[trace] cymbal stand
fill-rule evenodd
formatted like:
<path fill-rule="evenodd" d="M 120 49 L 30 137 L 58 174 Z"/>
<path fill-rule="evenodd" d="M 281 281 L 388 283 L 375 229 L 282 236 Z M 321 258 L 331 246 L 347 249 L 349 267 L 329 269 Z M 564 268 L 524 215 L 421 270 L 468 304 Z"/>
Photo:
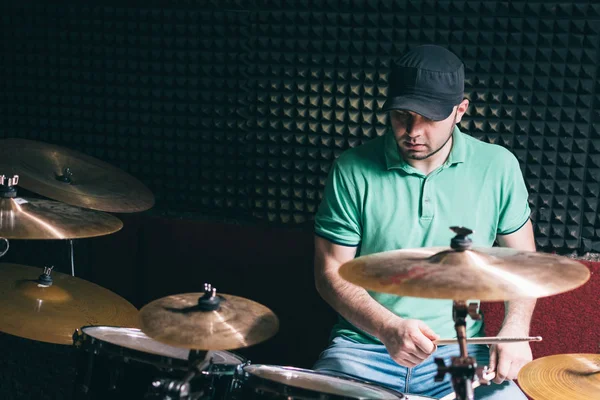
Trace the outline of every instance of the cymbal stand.
<path fill-rule="evenodd" d="M 190 371 L 181 379 L 158 379 L 152 382 L 152 387 L 146 396 L 145 399 L 156 398 L 148 396 L 158 396 L 164 400 L 178 400 L 187 399 L 194 400 L 209 394 L 203 391 L 192 395 L 190 381 L 199 374 L 210 374 L 212 369 L 213 363 L 212 357 L 206 358 L 208 352 L 204 350 L 196 350 L 194 349 L 189 352 L 188 360 L 190 363 Z M 216 294 L 216 288 L 213 288 L 211 284 L 205 283 L 204 288 L 204 295 L 199 298 L 196 308 L 203 311 L 209 311 L 218 310 L 221 300 Z M 211 386 L 207 390 L 212 391 Z"/>
<path fill-rule="evenodd" d="M 62 175 L 55 174 L 55 179 L 63 183 L 72 184 L 72 178 L 73 174 L 69 167 L 64 167 Z M 75 276 L 74 253 L 73 239 L 69 239 L 69 243 L 70 249 L 69 253 L 71 268 L 71 272 L 72 276 Z"/>
<path fill-rule="evenodd" d="M 488 367 L 477 367 L 477 362 L 475 358 L 468 355 L 467 345 L 466 322 L 467 315 L 476 320 L 481 319 L 481 315 L 478 312 L 478 307 L 477 303 L 472 303 L 467 305 L 466 301 L 453 300 L 453 318 L 455 325 L 460 352 L 459 357 L 451 357 L 451 364 L 447 366 L 442 358 L 435 358 L 435 362 L 438 367 L 438 372 L 434 380 L 438 382 L 443 380 L 446 373 L 450 373 L 451 377 L 452 385 L 456 394 L 456 400 L 474 400 L 474 394 L 473 383 L 477 377 L 481 380 Z M 451 239 L 450 247 L 457 251 L 465 251 L 471 247 L 472 242 L 468 235 L 474 232 L 468 228 L 460 227 L 450 227 L 457 235 Z"/>
<path fill-rule="evenodd" d="M 69 245 L 69 255 L 71 267 L 71 272 L 72 276 L 75 276 L 75 272 L 74 255 L 74 244 L 73 239 L 69 239 L 68 241 Z"/>
<path fill-rule="evenodd" d="M 14 198 L 17 196 L 17 192 L 14 186 L 18 185 L 19 175 L 14 175 L 11 179 L 4 175 L 0 175 L 0 198 Z M 0 237 L 0 240 L 4 241 L 6 245 L 6 248 L 0 252 L 0 257 L 2 257 L 8 252 L 9 248 L 9 242 L 7 238 Z"/>
<path fill-rule="evenodd" d="M 209 374 L 212 369 L 213 363 L 212 357 L 206 359 L 207 351 L 191 350 L 189 354 L 190 368 L 187 374 L 181 379 L 157 379 L 152 382 L 149 392 L 146 394 L 145 399 L 181 400 L 186 399 L 194 399 L 201 398 L 206 395 L 203 391 L 199 393 L 192 394 L 190 382 L 194 378 L 200 374 Z M 207 388 L 211 390 L 212 388 Z"/>
<path fill-rule="evenodd" d="M 438 382 L 443 380 L 446 373 L 450 373 L 452 380 L 452 385 L 456 394 L 456 399 L 461 400 L 474 400 L 473 383 L 476 377 L 481 378 L 488 367 L 478 368 L 476 359 L 468 355 L 467 347 L 466 326 L 466 318 L 468 314 L 474 319 L 480 319 L 481 317 L 477 310 L 477 303 L 471 303 L 468 307 L 465 301 L 454 301 L 453 306 L 453 315 L 460 352 L 459 357 L 452 357 L 450 366 L 446 366 L 442 358 L 436 358 L 435 361 L 438 367 L 438 372 L 434 380 Z"/>

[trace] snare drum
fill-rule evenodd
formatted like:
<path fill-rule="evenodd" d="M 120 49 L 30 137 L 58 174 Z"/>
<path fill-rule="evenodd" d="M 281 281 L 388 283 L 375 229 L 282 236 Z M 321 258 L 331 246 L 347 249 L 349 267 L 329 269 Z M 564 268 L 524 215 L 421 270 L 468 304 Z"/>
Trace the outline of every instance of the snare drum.
<path fill-rule="evenodd" d="M 106 326 L 86 326 L 74 333 L 74 342 L 79 351 L 76 372 L 74 399 L 143 399 L 152 390 L 152 383 L 156 380 L 182 379 L 190 371 L 189 350 L 171 346 L 153 340 L 138 329 Z M 212 358 L 213 363 L 207 372 L 197 374 L 190 383 L 192 393 L 201 393 L 212 399 L 223 399 L 228 391 L 237 366 L 243 364 L 246 360 L 239 356 L 226 351 L 208 351 L 205 359 Z"/>
<path fill-rule="evenodd" d="M 401 393 L 366 382 L 349 378 L 335 376 L 311 370 L 289 367 L 255 364 L 257 365 L 242 365 L 237 368 L 231 387 L 231 400 L 272 399 L 292 399 L 313 400 L 346 399 L 351 400 L 366 399 L 377 400 L 381 399 L 392 400 L 406 399 Z"/>

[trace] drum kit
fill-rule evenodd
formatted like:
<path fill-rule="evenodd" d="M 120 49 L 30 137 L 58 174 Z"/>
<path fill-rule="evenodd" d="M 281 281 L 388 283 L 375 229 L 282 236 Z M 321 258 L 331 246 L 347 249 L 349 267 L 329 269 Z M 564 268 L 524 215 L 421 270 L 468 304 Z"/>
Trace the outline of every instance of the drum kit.
<path fill-rule="evenodd" d="M 77 351 L 77 373 L 72 395 L 76 399 L 104 399 L 109 397 L 133 399 L 322 399 L 424 399 L 428 397 L 403 394 L 367 381 L 332 375 L 295 367 L 252 363 L 232 351 L 268 340 L 279 331 L 279 319 L 270 309 L 249 299 L 219 292 L 208 283 L 202 292 L 178 294 L 154 300 L 139 310 L 118 295 L 91 282 L 75 277 L 73 264 L 71 275 L 53 271 L 53 267 L 37 268 L 20 264 L 0 263 L 0 332 L 35 341 L 73 346 Z M 460 354 L 447 365 L 437 359 L 439 381 L 450 374 L 455 392 L 446 398 L 474 399 L 474 387 L 490 382 L 486 367 L 480 365 L 467 353 L 467 344 L 542 340 L 538 337 L 514 338 L 466 338 L 466 318 L 480 318 L 476 304 L 468 304 L 468 299 L 498 301 L 549 296 L 571 290 L 585 283 L 591 276 L 586 266 L 565 257 L 503 248 L 472 248 L 467 228 L 452 227 L 455 235 L 448 248 L 430 248 L 392 251 L 358 257 L 340 267 L 341 278 L 366 289 L 405 296 L 452 299 L 457 338 L 438 340 L 437 345 L 459 344 Z M 8 251 L 9 239 L 73 240 L 111 234 L 121 229 L 124 223 L 110 213 L 129 213 L 147 210 L 155 204 L 152 193 L 133 177 L 106 163 L 75 151 L 54 145 L 24 139 L 5 139 L 0 143 L 0 218 L 0 237 L 7 243 L 3 255 Z M 519 385 L 534 399 L 573 399 L 592 398 L 600 392 L 600 355 L 568 354 L 537 359 L 524 367 L 519 376 Z M 44 197 L 18 197 L 17 186 Z"/>

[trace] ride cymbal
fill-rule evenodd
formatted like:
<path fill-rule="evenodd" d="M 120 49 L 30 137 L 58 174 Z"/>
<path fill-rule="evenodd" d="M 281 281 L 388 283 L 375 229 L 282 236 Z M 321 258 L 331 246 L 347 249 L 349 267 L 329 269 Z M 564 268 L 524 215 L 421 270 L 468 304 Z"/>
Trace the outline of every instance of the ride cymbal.
<path fill-rule="evenodd" d="M 553 295 L 571 290 L 585 283 L 590 277 L 589 269 L 585 265 L 565 257 L 544 253 L 521 251 L 509 248 L 471 248 L 465 240 L 464 231 L 460 231 L 464 234 L 456 236 L 459 242 L 453 242 L 454 248 L 437 247 L 416 249 L 395 250 L 358 257 L 342 265 L 339 270 L 340 276 L 351 283 L 373 291 L 415 297 L 460 300 L 476 299 L 484 301 L 501 301 L 519 298 L 537 298 Z"/>
<path fill-rule="evenodd" d="M 190 293 L 173 295 L 156 300 L 141 308 L 139 315 L 140 329 L 147 335 L 156 340 L 173 346 L 199 350 L 230 350 L 250 346 L 263 341 L 274 335 L 279 330 L 279 321 L 273 312 L 265 306 L 251 300 L 227 294 L 217 294 L 209 287 L 205 293 Z"/>
<path fill-rule="evenodd" d="M 47 143 L 23 139 L 2 139 L 0 143 L 0 174 L 9 175 L 19 175 L 19 186 L 48 198 L 80 207 L 102 211 L 120 213 L 139 212 L 151 208 L 154 204 L 154 196 L 145 185 L 129 174 L 107 163 L 74 150 Z"/>
<path fill-rule="evenodd" d="M 51 286 L 43 286 L 49 283 L 47 276 L 42 269 L 18 264 L 0 263 L 0 322 L 0 331 L 17 336 L 44 342 L 72 345 L 75 330 L 87 325 L 107 325 L 129 327 L 137 327 L 137 308 L 116 294 L 93 283 L 61 273 L 52 271 L 49 275 L 52 282 Z M 38 279 L 41 275 L 45 279 Z"/>
<path fill-rule="evenodd" d="M 97 211 L 88 210 L 54 201 L 31 198 L 0 198 L 0 236 L 9 239 L 73 239 L 95 237 L 110 234 L 120 230 L 123 226 L 123 222 L 113 215 Z"/>
<path fill-rule="evenodd" d="M 518 375 L 519 385 L 527 395 L 536 400 L 585 400 L 598 398 L 600 394 L 600 354 L 560 354 L 539 358 L 528 363 L 521 369 Z"/>

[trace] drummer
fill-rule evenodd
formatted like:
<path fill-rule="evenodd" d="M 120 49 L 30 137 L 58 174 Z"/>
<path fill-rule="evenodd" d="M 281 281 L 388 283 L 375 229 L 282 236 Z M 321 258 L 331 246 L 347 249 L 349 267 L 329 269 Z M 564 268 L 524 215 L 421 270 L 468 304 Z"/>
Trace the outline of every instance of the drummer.
<path fill-rule="evenodd" d="M 433 381 L 438 370 L 433 357 L 442 357 L 449 365 L 450 357 L 459 355 L 458 345 L 436 347 L 433 339 L 456 337 L 452 315 L 452 301 L 398 296 L 372 292 L 344 281 L 337 273 L 339 266 L 357 256 L 397 249 L 439 246 L 448 246 L 453 235 L 449 226 L 464 226 L 474 230 L 473 245 L 490 248 L 496 240 L 499 245 L 527 251 L 535 251 L 527 189 L 517 160 L 511 152 L 500 146 L 482 142 L 461 131 L 457 125 L 467 110 L 470 102 L 464 98 L 464 64 L 458 57 L 447 49 L 431 44 L 413 49 L 400 58 L 391 69 L 387 100 L 383 109 L 390 112 L 391 128 L 387 133 L 341 155 L 332 165 L 322 200 L 315 218 L 315 283 L 320 294 L 340 316 L 333 328 L 330 345 L 322 353 L 314 366 L 315 370 L 368 380 L 401 392 L 441 398 L 453 391 L 448 374 L 443 382 Z M 478 365 L 488 365 L 497 374 L 493 384 L 476 389 L 477 399 L 527 399 L 513 381 L 521 368 L 533 358 L 528 342 L 485 345 L 469 346 L 469 354 L 477 359 Z M 505 318 L 498 336 L 528 336 L 535 299 L 506 302 Z M 483 336 L 483 322 L 468 318 L 467 337 Z"/>

